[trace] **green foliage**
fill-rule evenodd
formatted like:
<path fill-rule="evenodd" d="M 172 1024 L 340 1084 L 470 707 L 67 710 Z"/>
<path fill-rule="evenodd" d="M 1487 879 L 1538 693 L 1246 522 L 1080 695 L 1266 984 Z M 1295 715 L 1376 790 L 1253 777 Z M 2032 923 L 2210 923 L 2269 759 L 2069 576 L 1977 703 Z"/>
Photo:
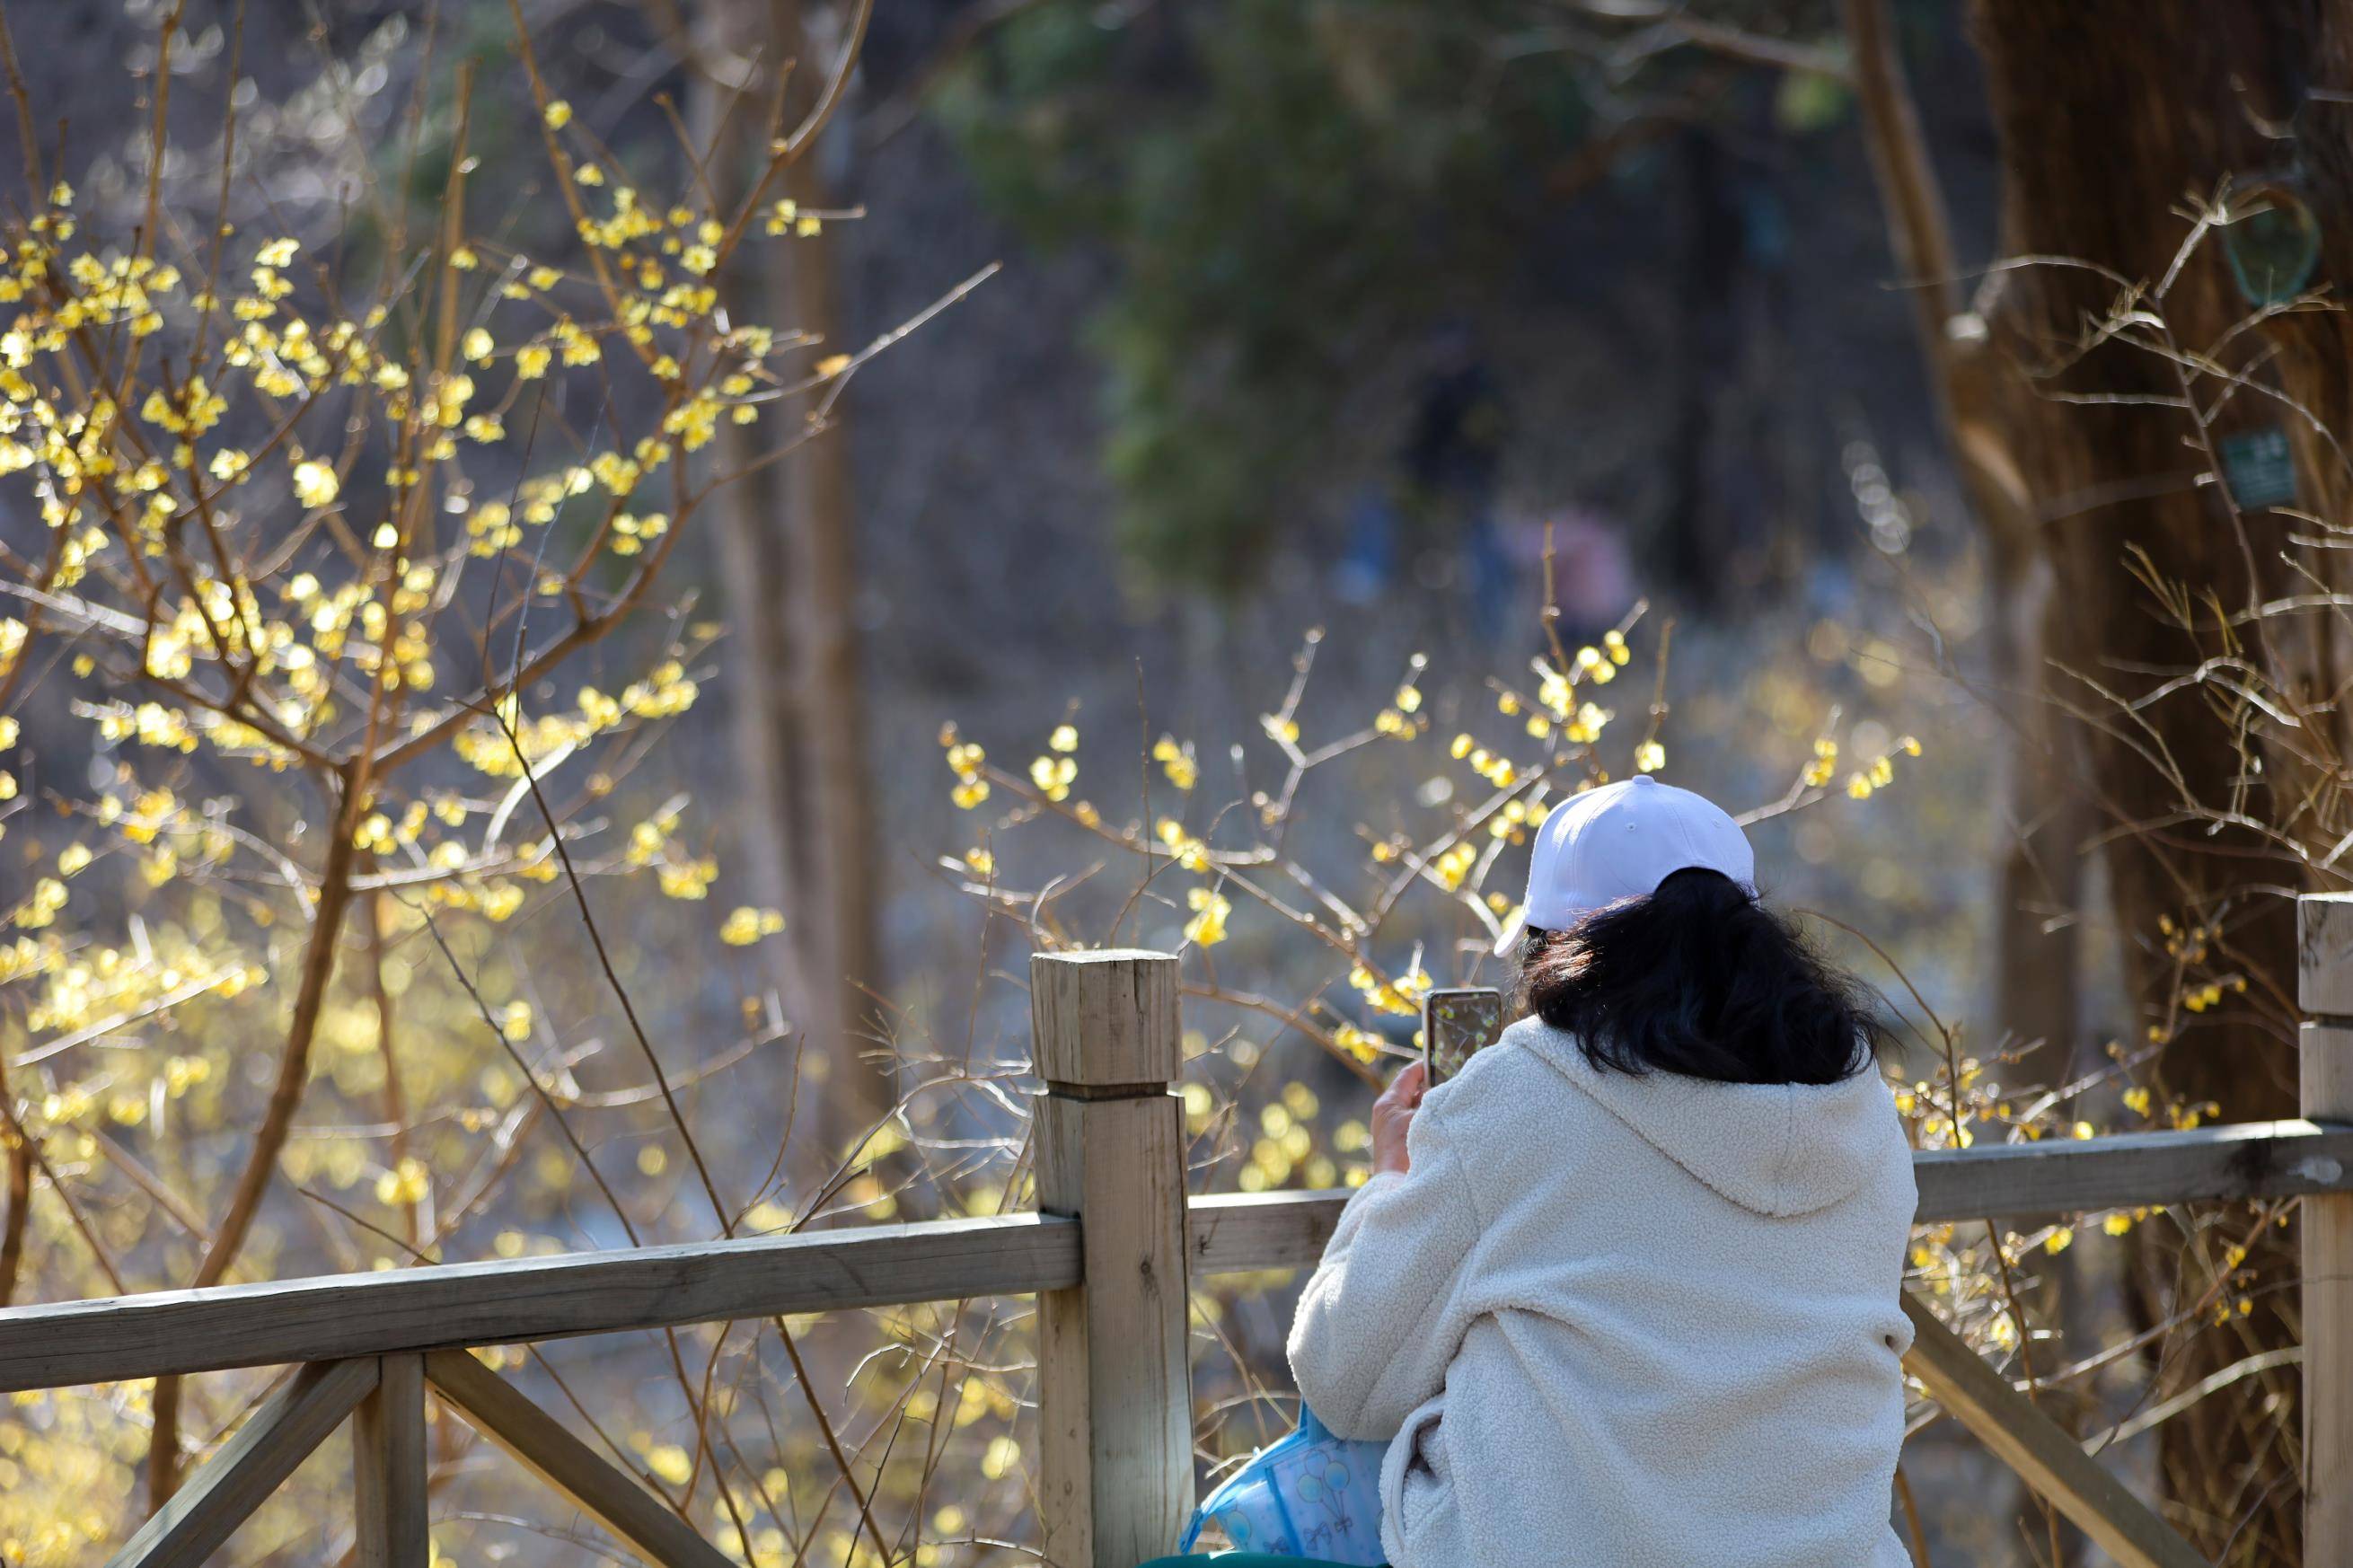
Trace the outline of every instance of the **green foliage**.
<path fill-rule="evenodd" d="M 1124 265 L 1121 286 L 1091 327 L 1108 370 L 1109 468 L 1120 489 L 1119 530 L 1134 554 L 1158 574 L 1222 589 L 1244 579 L 1298 483 L 1342 440 L 1353 394 L 1389 352 L 1456 313 L 1527 247 L 1547 208 L 1546 174 L 1584 135 L 1593 118 L 1564 55 L 1543 47 L 1515 58 L 1498 40 L 1529 25 L 1533 13 L 1507 0 L 1438 7 L 1415 0 L 1232 0 L 1111 30 L 1098 24 L 1099 7 L 1058 0 L 1011 21 L 944 86 L 934 106 L 965 152 L 988 198 L 1041 244 L 1106 240 Z"/>

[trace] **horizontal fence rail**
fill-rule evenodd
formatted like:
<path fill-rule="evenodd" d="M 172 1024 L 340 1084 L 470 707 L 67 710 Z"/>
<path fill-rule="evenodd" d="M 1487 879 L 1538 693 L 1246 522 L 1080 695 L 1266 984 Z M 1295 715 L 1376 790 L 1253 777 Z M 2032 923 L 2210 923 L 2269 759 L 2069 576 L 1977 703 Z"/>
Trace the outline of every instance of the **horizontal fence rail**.
<path fill-rule="evenodd" d="M 613 1251 L 476 1262 L 128 1296 L 0 1310 L 0 1392 L 394 1352 L 502 1344 L 623 1331 L 1071 1288 L 1081 1282 L 1080 1225 L 1075 1219 L 1020 1214 Z"/>
<path fill-rule="evenodd" d="M 1918 1152 L 1913 1157 L 1919 1198 L 1915 1223 L 1934 1224 L 1987 1218 L 2018 1219 L 2124 1207 L 2353 1192 L 2353 1126 L 2291 1121 Z M 1334 1190 L 1196 1197 L 1190 1205 L 1190 1265 L 1196 1275 L 1311 1267 L 1321 1255 L 1348 1194 Z"/>
<path fill-rule="evenodd" d="M 1055 1215 L 1021 1215 L 913 1223 L 620 1251 L 437 1266 L 34 1306 L 0 1311 L 0 1392 L 337 1358 L 517 1342 L 749 1318 L 1065 1289 L 1082 1283 L 1081 1221 Z M 1916 1153 L 1921 1224 L 2353 1191 L 2353 1126 L 2290 1121 Z M 1193 1276 L 1301 1268 L 1314 1264 L 1347 1196 L 1346 1191 L 1198 1196 L 1188 1202 L 1188 1264 Z"/>

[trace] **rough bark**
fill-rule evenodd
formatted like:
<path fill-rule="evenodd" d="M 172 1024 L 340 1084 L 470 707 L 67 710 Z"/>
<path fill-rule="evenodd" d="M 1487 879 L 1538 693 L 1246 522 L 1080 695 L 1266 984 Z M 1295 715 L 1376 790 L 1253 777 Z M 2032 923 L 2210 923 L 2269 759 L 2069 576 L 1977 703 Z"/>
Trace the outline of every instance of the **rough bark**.
<path fill-rule="evenodd" d="M 2034 508 L 2034 530 L 2060 612 L 2051 618 L 2052 657 L 2078 678 L 2062 686 L 2080 712 L 2132 991 L 2163 1046 L 2160 1087 L 2244 1121 L 2295 1114 L 2293 905 L 2275 891 L 2300 879 L 2297 861 L 2259 835 L 2199 819 L 2226 807 L 2307 837 L 2344 809 L 2309 737 L 2258 724 L 2242 742 L 2230 699 L 2199 683 L 2159 695 L 2164 680 L 2216 655 L 2242 654 L 2293 706 L 2334 684 L 2325 628 L 2223 627 L 2220 619 L 2302 584 L 2286 557 L 2334 576 L 2333 552 L 2297 551 L 2284 515 L 2238 508 L 2210 475 L 2214 440 L 2284 417 L 2277 401 L 2203 379 L 2191 388 L 2206 420 L 2181 409 L 2184 378 L 2165 354 L 2117 340 L 2085 347 L 2087 325 L 2111 317 L 2124 279 L 2155 286 L 2168 276 L 2189 232 L 2183 204 L 2292 166 L 2329 186 L 2321 279 L 2351 277 L 2340 113 L 2302 98 L 2306 85 L 2331 85 L 2340 8 L 2314 3 L 2217 7 L 2189 0 L 1978 0 L 1974 20 L 2004 164 L 2000 252 L 2010 258 L 2067 258 L 2099 268 L 2021 264 L 1998 274 L 1982 304 L 1993 348 L 2019 390 L 2010 448 Z M 2162 1461 L 2179 1520 L 2206 1549 L 2243 1563 L 2294 1561 L 2299 1497 L 2284 1466 L 2294 1440 L 2292 1378 L 2263 1390 L 2286 1396 L 2284 1417 L 2253 1388 L 2195 1406 L 2162 1427 Z M 2342 422 L 2347 360 L 2341 317 L 2304 315 L 2229 337 L 2249 313 L 2214 238 L 2191 249 L 2154 309 L 2175 343 L 2195 354 L 2223 343 L 2226 362 Z M 2254 1291 L 2249 1315 L 2177 1344 L 2161 1373 L 2168 1390 L 2293 1334 L 2292 1292 Z M 2159 933 L 2164 920 L 2213 927 L 2210 967 L 2244 973 L 2249 991 L 2209 1023 L 2177 1009 L 2178 963 Z M 2158 1225 L 2140 1245 L 2142 1310 L 2154 1319 L 2181 1286 L 2179 1234 Z M 2130 564 L 2137 551 L 2156 577 L 2192 590 L 2194 631 L 2174 623 Z M 2295 1258 L 2270 1232 L 2249 1261 L 2269 1286 L 2292 1279 Z M 2308 449 L 2303 501 L 2341 520 L 2342 482 L 2317 482 Z M 2116 700 L 2144 704 L 2127 720 Z"/>

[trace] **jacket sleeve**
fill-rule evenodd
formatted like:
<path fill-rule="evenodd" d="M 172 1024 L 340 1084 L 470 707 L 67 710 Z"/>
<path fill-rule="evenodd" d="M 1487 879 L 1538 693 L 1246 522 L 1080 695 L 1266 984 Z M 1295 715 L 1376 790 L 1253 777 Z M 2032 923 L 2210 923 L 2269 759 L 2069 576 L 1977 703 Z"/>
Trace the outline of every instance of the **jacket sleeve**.
<path fill-rule="evenodd" d="M 1409 1130 L 1409 1172 L 1376 1173 L 1349 1199 L 1318 1266 L 1301 1295 L 1287 1349 L 1295 1381 L 1306 1405 L 1335 1436 L 1384 1440 L 1395 1435 L 1409 1414 L 1440 1391 L 1458 1336 L 1444 1332 L 1447 1306 L 1460 1289 L 1464 1263 L 1481 1228 L 1461 1162 L 1442 1115 L 1444 1094 L 1433 1090 Z"/>

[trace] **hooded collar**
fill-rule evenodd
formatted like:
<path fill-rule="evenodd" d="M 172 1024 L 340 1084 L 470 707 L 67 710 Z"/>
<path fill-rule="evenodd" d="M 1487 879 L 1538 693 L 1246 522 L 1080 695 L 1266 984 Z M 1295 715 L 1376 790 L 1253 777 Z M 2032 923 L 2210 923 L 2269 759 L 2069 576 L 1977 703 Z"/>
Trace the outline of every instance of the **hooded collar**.
<path fill-rule="evenodd" d="M 1830 1085 L 1727 1083 L 1657 1070 L 1640 1076 L 1594 1068 L 1573 1036 L 1531 1017 L 1510 1026 L 1502 1038 L 1526 1047 L 1666 1156 L 1723 1197 L 1757 1214 L 1782 1218 L 1809 1214 L 1843 1201 L 1900 1156 L 1908 1163 L 1908 1151 L 1889 1089 L 1874 1068 Z"/>

